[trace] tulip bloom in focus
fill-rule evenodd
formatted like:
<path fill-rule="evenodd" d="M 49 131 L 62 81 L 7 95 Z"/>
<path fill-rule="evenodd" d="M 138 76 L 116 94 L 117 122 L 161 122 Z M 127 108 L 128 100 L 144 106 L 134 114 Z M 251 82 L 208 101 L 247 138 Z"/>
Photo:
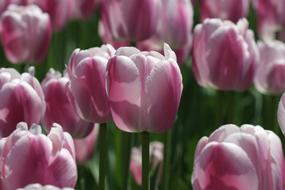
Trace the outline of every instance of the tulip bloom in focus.
<path fill-rule="evenodd" d="M 192 66 L 194 75 L 197 81 L 201 86 L 208 87 L 212 87 L 221 90 L 231 90 L 242 91 L 247 89 L 252 83 L 255 72 L 256 64 L 259 58 L 257 49 L 252 31 L 248 29 L 248 22 L 244 19 L 240 20 L 236 25 L 234 23 L 227 21 L 223 21 L 219 19 L 207 19 L 201 24 L 197 25 L 194 31 L 193 54 L 192 58 L 193 62 Z"/>
<path fill-rule="evenodd" d="M 171 128 L 174 122 L 180 101 L 182 90 L 182 78 L 180 70 L 177 63 L 175 54 L 166 43 L 164 49 L 164 56 L 159 53 L 151 51 L 149 52 L 142 52 L 133 47 L 122 47 L 117 50 L 115 56 L 109 60 L 107 70 L 107 88 L 109 99 L 110 107 L 113 119 L 117 127 L 124 131 L 131 132 L 140 132 L 144 131 L 157 133 L 164 132 Z"/>
<path fill-rule="evenodd" d="M 224 125 L 215 131 L 208 137 L 201 138 L 197 146 L 195 153 L 194 168 L 192 178 L 193 190 L 248 190 L 250 186 L 250 190 L 272 190 L 283 189 L 285 170 L 283 151 L 281 142 L 278 136 L 271 131 L 265 130 L 261 126 L 243 125 L 240 128 L 234 125 Z"/>
<path fill-rule="evenodd" d="M 162 175 L 163 163 L 163 144 L 160 142 L 151 142 L 149 146 L 150 155 L 150 159 L 151 169 L 153 171 L 158 169 L 158 175 L 157 173 L 156 183 L 159 183 L 161 179 Z M 141 185 L 142 183 L 142 153 L 141 149 L 134 147 L 136 148 L 132 148 L 130 164 L 130 171 L 135 181 L 138 185 Z"/>
<path fill-rule="evenodd" d="M 259 50 L 260 54 L 260 61 L 258 65 L 255 77 L 255 85 L 258 90 L 263 93 L 276 94 L 282 94 L 285 90 L 285 82 L 284 84 L 285 78 L 285 45 L 283 42 L 279 41 L 270 41 L 266 42 L 259 42 L 258 45 Z"/>
<path fill-rule="evenodd" d="M 16 189 L 19 190 L 75 190 L 72 188 L 61 188 L 63 189 L 50 185 L 43 186 L 39 184 L 31 184 L 29 185 L 25 186 L 27 187 Z"/>
<path fill-rule="evenodd" d="M 124 39 L 132 41 L 144 40 L 150 37 L 155 33 L 161 11 L 161 0 L 142 0 L 138 1 L 128 0 L 105 0 L 101 1 L 102 11 L 102 16 L 101 21 L 103 22 L 104 28 L 112 33 L 113 39 Z"/>
<path fill-rule="evenodd" d="M 207 18 L 220 18 L 224 20 L 231 20 L 232 22 L 236 22 L 240 19 L 247 16 L 250 1 L 248 0 L 201 0 L 201 20 L 203 20 Z"/>
<path fill-rule="evenodd" d="M 43 134 L 39 125 L 33 125 L 29 131 L 26 123 L 19 123 L 16 130 L 9 136 L 0 140 L 1 174 L 1 184 L 3 189 L 8 190 L 14 190 L 18 188 L 22 188 L 29 184 L 35 183 L 39 183 L 43 185 L 54 185 L 61 188 L 66 187 L 74 187 L 77 179 L 77 172 L 75 160 L 74 144 L 72 138 L 68 133 L 64 132 L 59 125 L 54 125 L 47 136 Z"/>
<path fill-rule="evenodd" d="M 72 104 L 72 97 L 69 96 L 70 92 L 70 88 L 67 87 L 69 80 L 67 76 L 61 76 L 61 73 L 57 72 L 52 69 L 51 68 L 46 77 L 42 83 L 43 92 L 45 96 L 46 108 L 45 114 L 43 120 L 44 125 L 49 129 L 52 127 L 53 123 L 57 123 L 61 125 L 65 131 L 69 132 L 73 137 L 78 138 L 87 136 L 90 133 L 94 126 L 94 124 L 83 120 L 78 116 Z"/>
<path fill-rule="evenodd" d="M 83 163 L 92 158 L 97 142 L 97 140 L 99 132 L 99 126 L 98 124 L 94 124 L 94 126 L 91 132 L 85 138 L 79 139 L 74 139 L 75 150 L 76 154 L 76 159 L 79 163 Z"/>
<path fill-rule="evenodd" d="M 108 60 L 114 55 L 115 49 L 110 45 L 102 45 L 104 46 L 89 49 L 87 50 L 82 50 L 76 49 L 72 54 L 68 66 L 68 75 L 70 79 L 71 88 L 71 92 L 74 98 L 75 106 L 80 117 L 88 121 L 93 122 L 100 123 L 104 123 L 111 120 L 111 116 L 110 112 L 108 99 L 107 97 L 105 84 L 106 76 L 106 69 Z"/>
<path fill-rule="evenodd" d="M 51 27 L 50 20 L 48 14 L 44 13 L 35 5 L 25 6 L 10 5 L 6 11 L 2 15 L 0 19 L 0 34 L 1 42 L 8 60 L 13 63 L 29 62 L 34 63 L 39 63 L 46 57 L 48 50 L 49 45 L 51 38 Z"/>
<path fill-rule="evenodd" d="M 42 116 L 43 116 L 45 109 L 45 105 L 43 92 L 39 83 L 36 78 L 29 73 L 23 73 L 21 76 L 15 69 L 8 69 L 2 68 L 0 71 L 0 136 L 8 136 L 15 128 L 18 122 L 25 121 L 30 125 L 34 123 L 39 123 Z"/>

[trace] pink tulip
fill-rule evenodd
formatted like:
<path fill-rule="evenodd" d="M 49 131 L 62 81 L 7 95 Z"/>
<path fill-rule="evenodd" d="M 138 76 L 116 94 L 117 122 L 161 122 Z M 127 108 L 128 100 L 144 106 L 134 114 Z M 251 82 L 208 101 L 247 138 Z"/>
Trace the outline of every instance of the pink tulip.
<path fill-rule="evenodd" d="M 38 6 L 45 12 L 49 14 L 51 20 L 52 28 L 55 32 L 61 29 L 67 22 L 71 20 L 74 15 L 75 8 L 75 1 L 73 0 L 22 0 L 21 4 L 23 5 L 27 5 L 34 4 Z"/>
<path fill-rule="evenodd" d="M 249 190 L 271 190 L 284 189 L 284 178 L 285 170 L 283 151 L 281 141 L 277 135 L 271 131 L 265 130 L 261 126 L 243 125 L 240 128 L 234 125 L 224 125 L 215 131 L 208 137 L 201 138 L 197 146 L 195 154 L 194 167 L 192 178 L 193 190 Z"/>
<path fill-rule="evenodd" d="M 111 32 L 114 39 L 126 39 L 132 41 L 144 40 L 150 37 L 155 33 L 159 19 L 159 15 L 161 11 L 161 4 L 162 4 L 161 0 L 143 0 L 139 1 L 127 0 L 105 0 L 101 2 L 102 12 L 102 17 L 101 21 L 103 22 L 104 26 L 107 30 Z"/>
<path fill-rule="evenodd" d="M 107 89 L 109 97 L 110 107 L 113 119 L 117 127 L 124 131 L 131 132 L 140 132 L 145 131 L 158 133 L 167 131 L 171 127 L 174 122 L 180 101 L 182 90 L 182 78 L 180 70 L 177 63 L 175 54 L 166 43 L 165 45 L 164 50 L 164 56 L 156 52 L 141 52 L 137 49 L 132 47 L 125 47 L 117 49 L 115 56 L 109 60 L 107 70 Z"/>
<path fill-rule="evenodd" d="M 2 68 L 0 71 L 0 136 L 8 136 L 15 128 L 17 123 L 23 121 L 27 122 L 29 126 L 33 123 L 39 123 L 42 116 L 43 116 L 45 109 L 45 105 L 43 93 L 41 87 L 39 83 L 35 77 L 28 73 L 23 73 L 21 76 L 15 69 L 6 69 Z"/>
<path fill-rule="evenodd" d="M 161 179 L 163 166 L 163 144 L 159 142 L 151 142 L 149 147 L 150 153 L 151 170 L 154 171 L 158 169 L 158 173 L 156 182 L 159 183 Z M 132 148 L 130 164 L 130 171 L 135 181 L 138 185 L 142 185 L 142 152 L 140 148 L 139 148 L 133 147 L 135 148 Z"/>
<path fill-rule="evenodd" d="M 192 38 L 191 33 L 193 22 L 193 8 L 191 2 L 188 0 L 164 0 L 163 3 L 163 10 L 165 10 L 161 12 L 160 27 L 158 27 L 158 33 L 159 39 L 168 43 L 174 48 L 178 48 L 184 46 L 188 41 Z"/>
<path fill-rule="evenodd" d="M 3 189 L 8 190 L 13 190 L 24 187 L 29 184 L 34 183 L 39 183 L 43 185 L 54 185 L 60 187 L 74 187 L 76 183 L 77 177 L 74 148 L 73 140 L 69 134 L 65 132 L 63 132 L 60 126 L 55 124 L 46 137 L 43 133 L 42 135 L 41 127 L 33 124 L 29 132 L 26 123 L 19 123 L 16 130 L 9 136 L 1 139 L 1 150 L 0 154 L 1 160 L 1 181 Z"/>
<path fill-rule="evenodd" d="M 285 92 L 285 82 L 284 84 L 285 76 L 285 45 L 283 42 L 279 41 L 270 41 L 266 42 L 259 42 L 258 46 L 260 54 L 260 61 L 258 65 L 255 77 L 255 85 L 258 90 L 263 93 L 278 94 Z"/>
<path fill-rule="evenodd" d="M 259 58 L 258 51 L 254 39 L 253 32 L 248 29 L 248 22 L 244 19 L 240 20 L 236 25 L 231 22 L 218 19 L 207 19 L 201 24 L 197 25 L 194 32 L 193 53 L 193 64 L 192 66 L 194 75 L 198 83 L 202 86 L 216 88 L 222 90 L 233 90 L 242 91 L 248 88 L 252 83 L 255 71 L 256 64 Z"/>
<path fill-rule="evenodd" d="M 74 14 L 77 14 L 77 17 L 82 18 L 86 18 L 92 15 L 93 14 L 94 14 L 95 9 L 98 2 L 98 0 L 70 0 L 68 1 L 73 1 L 75 6 L 75 8 L 74 6 L 76 13 Z"/>
<path fill-rule="evenodd" d="M 71 92 L 67 85 L 70 82 L 67 76 L 61 77 L 61 73 L 57 72 L 52 69 L 51 68 L 46 77 L 42 83 L 43 92 L 45 96 L 46 108 L 45 114 L 43 120 L 43 124 L 50 130 L 53 125 L 53 123 L 57 123 L 61 125 L 65 131 L 69 132 L 73 137 L 85 137 L 90 133 L 93 128 L 94 124 L 87 122 L 83 120 L 77 115 L 76 111 L 73 106 L 71 98 L 73 98 L 68 96 Z"/>
<path fill-rule="evenodd" d="M 177 56 L 178 62 L 180 64 L 184 62 L 187 57 L 190 53 L 192 42 L 192 33 L 191 33 L 193 21 L 193 10 L 191 2 L 188 0 L 165 0 L 162 6 L 164 11 L 162 11 L 159 21 L 159 27 L 157 28 L 157 32 L 155 36 L 146 40 L 137 43 L 138 49 L 150 51 L 153 50 L 163 52 L 163 46 L 164 42 L 168 43 L 174 50 Z"/>
<path fill-rule="evenodd" d="M 102 41 L 105 43 L 113 44 L 111 45 L 116 48 L 117 48 L 125 46 L 129 46 L 131 43 L 128 41 L 123 39 L 123 40 L 114 39 L 111 33 L 108 29 L 107 26 L 106 28 L 101 20 L 98 25 L 98 28 L 99 32 L 98 30 L 99 36 L 100 36 Z"/>
<path fill-rule="evenodd" d="M 39 63 L 46 57 L 51 37 L 51 27 L 49 17 L 47 14 L 42 12 L 38 7 L 34 5 L 26 6 L 27 7 L 22 6 L 10 5 L 8 9 L 2 15 L 0 19 L 0 36 L 3 47 L 6 55 L 9 61 L 13 63 L 30 62 L 35 63 Z"/>
<path fill-rule="evenodd" d="M 108 100 L 106 92 L 105 81 L 106 76 L 105 76 L 108 59 L 112 57 L 115 53 L 115 49 L 110 45 L 104 45 L 99 48 L 93 48 L 86 50 L 82 50 L 76 49 L 72 54 L 69 62 L 68 69 L 68 73 L 70 80 L 71 87 L 71 91 L 75 101 L 75 106 L 80 117 L 88 121 L 99 123 L 104 123 L 111 120 L 111 117 Z"/>
<path fill-rule="evenodd" d="M 79 163 L 83 163 L 92 158 L 93 154 L 95 150 L 96 145 L 97 137 L 99 133 L 99 125 L 95 124 L 94 128 L 88 136 L 82 139 L 75 139 L 74 141 L 76 156 L 76 158 Z"/>
<path fill-rule="evenodd" d="M 258 30 L 259 36 L 263 39 L 275 39 L 275 34 L 281 30 L 282 30 L 283 26 L 285 23 L 285 16 L 284 12 L 285 6 L 285 1 L 281 0 L 254 0 L 254 6 L 256 10 L 257 16 Z"/>
<path fill-rule="evenodd" d="M 250 1 L 248 0 L 202 0 L 201 3 L 201 20 L 203 20 L 207 18 L 220 18 L 226 20 L 231 20 L 232 22 L 236 22 L 240 19 L 247 16 Z"/>
<path fill-rule="evenodd" d="M 32 184 L 25 186 L 27 187 L 16 189 L 19 190 L 75 190 L 72 188 L 62 188 L 62 189 L 51 185 L 47 185 L 43 186 L 42 185 L 37 183 L 38 184 Z"/>

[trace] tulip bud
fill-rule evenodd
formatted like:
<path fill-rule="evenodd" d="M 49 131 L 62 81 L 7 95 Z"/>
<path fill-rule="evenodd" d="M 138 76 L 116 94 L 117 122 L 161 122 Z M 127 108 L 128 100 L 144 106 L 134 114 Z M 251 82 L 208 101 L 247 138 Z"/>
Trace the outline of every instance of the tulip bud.
<path fill-rule="evenodd" d="M 26 123 L 19 123 L 16 130 L 6 138 L 1 139 L 3 142 L 0 154 L 2 170 L 1 177 L 1 181 L 3 189 L 8 190 L 14 190 L 18 188 L 22 188 L 29 184 L 35 183 L 39 183 L 43 185 L 53 185 L 61 188 L 66 187 L 74 187 L 76 183 L 77 177 L 73 140 L 69 134 L 63 131 L 59 125 L 54 125 L 47 136 L 41 133 L 41 127 L 37 125 L 33 125 L 29 131 Z"/>
<path fill-rule="evenodd" d="M 195 152 L 194 167 L 192 178 L 193 190 L 206 190 L 227 189 L 248 190 L 250 186 L 250 190 L 272 190 L 283 189 L 284 173 L 285 169 L 283 151 L 281 142 L 278 136 L 271 131 L 265 130 L 261 126 L 243 125 L 239 128 L 234 125 L 224 125 L 215 131 L 208 137 L 201 138 L 198 144 Z"/>
<path fill-rule="evenodd" d="M 83 163 L 92 158 L 93 154 L 95 150 L 97 139 L 97 137 L 99 133 L 99 125 L 97 124 L 95 124 L 94 128 L 88 136 L 82 139 L 75 139 L 74 142 L 76 155 L 76 159 L 79 163 Z"/>
<path fill-rule="evenodd" d="M 194 75 L 197 81 L 201 86 L 208 87 L 212 87 L 221 90 L 233 90 L 242 91 L 247 89 L 252 83 L 255 72 L 255 68 L 259 58 L 258 51 L 254 39 L 252 31 L 248 29 L 248 22 L 244 19 L 240 20 L 236 25 L 228 21 L 222 21 L 219 19 L 207 19 L 201 24 L 197 25 L 194 32 L 193 53 L 193 64 L 192 66 Z"/>
<path fill-rule="evenodd" d="M 112 117 L 117 127 L 124 131 L 131 132 L 141 132 L 143 131 L 161 133 L 166 131 L 171 128 L 174 122 L 180 101 L 182 90 L 182 78 L 180 70 L 177 63 L 175 54 L 166 43 L 165 45 L 164 50 L 164 56 L 156 52 L 141 52 L 137 49 L 132 47 L 125 47 L 117 49 L 115 56 L 109 60 L 107 70 L 107 89 Z"/>
<path fill-rule="evenodd" d="M 151 170 L 154 171 L 158 169 L 158 174 L 156 177 L 156 183 L 160 183 L 161 177 L 162 177 L 163 161 L 163 144 L 160 142 L 151 142 L 149 146 L 150 156 L 150 160 Z M 140 148 L 139 148 L 133 147 L 135 148 L 132 148 L 130 164 L 130 171 L 135 181 L 138 185 L 142 185 L 142 152 Z"/>
<path fill-rule="evenodd" d="M 104 45 L 99 48 L 93 48 L 86 50 L 82 50 L 76 49 L 72 54 L 69 62 L 68 69 L 68 75 L 70 79 L 71 88 L 71 92 L 74 98 L 75 106 L 80 117 L 88 121 L 93 122 L 100 123 L 104 123 L 111 120 L 111 117 L 108 100 L 106 92 L 105 82 L 106 74 L 106 70 L 108 59 L 114 55 L 115 49 L 110 45 Z"/>
<path fill-rule="evenodd" d="M 259 91 L 263 93 L 278 94 L 285 92 L 285 82 L 284 84 L 285 76 L 285 45 L 283 42 L 279 41 L 270 41 L 268 42 L 259 42 L 258 45 L 260 56 L 260 61 L 258 65 L 256 73 L 254 82 L 256 87 Z"/>
<path fill-rule="evenodd" d="M 75 190 L 72 188 L 63 188 L 63 189 L 56 187 L 52 185 L 47 185 L 43 186 L 37 183 L 36 184 L 32 184 L 25 186 L 27 187 L 16 189 L 19 190 Z"/>
<path fill-rule="evenodd" d="M 46 108 L 45 114 L 43 120 L 44 125 L 50 130 L 53 125 L 53 123 L 57 123 L 61 125 L 65 131 L 69 132 L 73 137 L 78 138 L 87 136 L 90 133 L 94 126 L 94 124 L 83 120 L 78 116 L 72 104 L 72 97 L 68 97 L 71 92 L 70 88 L 66 85 L 70 82 L 67 76 L 61 77 L 61 73 L 57 72 L 52 69 L 51 68 L 46 77 L 42 83 L 43 92 L 45 96 Z"/>
<path fill-rule="evenodd" d="M 232 22 L 236 22 L 240 19 L 247 16 L 248 11 L 249 7 L 249 0 L 202 0 L 201 3 L 201 19 L 203 20 L 207 18 L 220 18 L 224 20 L 231 20 Z"/>
<path fill-rule="evenodd" d="M 159 18 L 159 14 L 161 13 L 161 4 L 162 4 L 161 0 L 143 0 L 139 1 L 127 0 L 105 0 L 101 2 L 102 8 L 102 16 L 101 20 L 108 31 L 110 31 L 115 39 L 124 39 L 132 41 L 144 40 L 152 36 L 156 31 L 157 26 Z"/>
<path fill-rule="evenodd" d="M 0 36 L 1 40 L 6 56 L 10 62 L 14 63 L 29 62 L 35 63 L 39 63 L 46 57 L 51 37 L 51 27 L 49 17 L 47 14 L 42 12 L 38 7 L 34 5 L 26 6 L 27 7 L 21 6 L 11 5 L 2 15 L 0 19 Z"/>
<path fill-rule="evenodd" d="M 44 113 L 45 109 L 45 105 L 43 93 L 41 87 L 39 83 L 35 77 L 28 73 L 23 73 L 21 76 L 15 69 L 6 69 L 2 68 L 0 71 L 0 111 L 0 136 L 8 136 L 15 128 L 18 122 L 25 121 L 30 125 L 34 123 L 39 123 Z"/>

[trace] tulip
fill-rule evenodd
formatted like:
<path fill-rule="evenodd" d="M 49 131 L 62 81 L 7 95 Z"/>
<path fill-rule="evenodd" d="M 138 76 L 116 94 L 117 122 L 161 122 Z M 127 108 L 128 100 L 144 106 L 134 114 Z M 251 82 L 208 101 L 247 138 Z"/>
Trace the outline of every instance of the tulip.
<path fill-rule="evenodd" d="M 219 19 L 207 19 L 201 24 L 197 25 L 194 32 L 193 53 L 193 72 L 197 81 L 201 86 L 208 87 L 212 87 L 221 90 L 233 90 L 242 91 L 248 88 L 252 83 L 255 72 L 256 64 L 259 58 L 258 51 L 254 39 L 252 31 L 248 29 L 248 22 L 244 19 L 240 20 L 236 25 L 228 21 L 222 21 Z"/>
<path fill-rule="evenodd" d="M 74 12 L 76 8 L 75 1 L 73 0 L 22 0 L 21 4 L 23 5 L 27 5 L 34 4 L 38 6 L 45 12 L 49 14 L 53 30 L 56 31 L 60 30 L 65 24 L 73 18 L 75 13 Z"/>
<path fill-rule="evenodd" d="M 2 138 L 0 153 L 1 161 L 1 181 L 3 189 L 8 190 L 14 190 L 18 188 L 22 188 L 29 184 L 35 183 L 39 183 L 43 185 L 53 185 L 61 188 L 66 187 L 74 187 L 77 179 L 77 173 L 75 159 L 75 154 L 73 141 L 70 135 L 62 130 L 62 128 L 58 125 L 56 123 L 47 136 L 43 134 L 39 125 L 32 125 L 30 130 L 28 130 L 27 124 L 22 122 L 17 125 L 17 129 L 10 135 L 6 138 Z"/>
<path fill-rule="evenodd" d="M 14 63 L 29 62 L 35 63 L 39 63 L 46 57 L 51 37 L 51 27 L 49 17 L 47 14 L 42 12 L 37 6 L 33 5 L 28 6 L 24 7 L 25 6 L 10 5 L 6 11 L 2 15 L 0 19 L 0 36 L 1 40 L 6 56 L 10 62 Z"/>
<path fill-rule="evenodd" d="M 106 76 L 105 76 L 108 59 L 114 55 L 115 49 L 110 45 L 104 45 L 99 48 L 93 48 L 86 50 L 82 50 L 76 49 L 72 54 L 68 66 L 68 75 L 70 79 L 71 92 L 74 98 L 74 101 L 77 112 L 81 118 L 91 122 L 104 123 L 111 120 L 111 117 L 108 100 L 106 92 L 105 81 Z"/>
<path fill-rule="evenodd" d="M 201 19 L 203 20 L 207 18 L 220 18 L 226 20 L 231 20 L 232 22 L 236 22 L 240 19 L 247 16 L 250 1 L 248 0 L 202 0 L 201 3 Z"/>
<path fill-rule="evenodd" d="M 285 78 L 285 45 L 283 42 L 279 41 L 270 41 L 266 42 L 259 42 L 258 45 L 259 50 L 260 54 L 260 61 L 258 65 L 256 73 L 254 82 L 256 87 L 259 91 L 263 93 L 278 94 L 285 92 L 285 86 L 284 82 Z"/>
<path fill-rule="evenodd" d="M 27 187 L 16 189 L 19 190 L 75 190 L 72 188 L 64 188 L 62 189 L 51 185 L 47 185 L 43 186 L 37 183 L 38 184 L 32 184 L 25 186 Z"/>
<path fill-rule="evenodd" d="M 175 54 L 166 43 L 164 49 L 164 56 L 156 52 L 141 52 L 137 49 L 132 47 L 125 47 L 117 49 L 115 56 L 109 60 L 107 70 L 107 89 L 112 117 L 117 127 L 123 131 L 132 132 L 140 132 L 144 131 L 157 133 L 164 132 L 171 128 L 177 112 L 182 92 L 182 78 L 180 70 L 177 63 Z"/>
<path fill-rule="evenodd" d="M 75 150 L 76 154 L 76 158 L 79 163 L 83 163 L 92 158 L 93 154 L 95 150 L 96 145 L 99 132 L 99 125 L 96 124 L 90 134 L 86 137 L 82 139 L 74 139 Z"/>
<path fill-rule="evenodd" d="M 154 171 L 158 169 L 157 181 L 155 182 L 159 183 L 161 179 L 163 163 L 163 144 L 159 142 L 153 141 L 155 142 L 151 142 L 149 146 L 150 156 L 151 160 L 150 158 L 151 169 Z M 135 147 L 133 148 L 132 149 L 130 165 L 130 171 L 135 181 L 138 185 L 141 185 L 142 183 L 142 152 L 140 148 Z"/>
<path fill-rule="evenodd" d="M 83 120 L 78 116 L 72 104 L 72 97 L 69 97 L 70 92 L 70 88 L 67 87 L 69 80 L 67 76 L 61 76 L 61 73 L 57 72 L 52 69 L 51 68 L 46 77 L 42 83 L 43 93 L 44 91 L 46 105 L 46 109 L 43 121 L 44 126 L 50 129 L 53 125 L 53 123 L 57 123 L 61 125 L 65 131 L 69 132 L 73 137 L 78 138 L 87 136 L 93 128 L 94 124 Z"/>
<path fill-rule="evenodd" d="M 194 168 L 192 178 L 193 190 L 214 190 L 219 189 L 228 190 L 232 189 L 241 190 L 248 190 L 250 186 L 250 190 L 271 190 L 284 189 L 283 186 L 285 170 L 283 151 L 281 141 L 277 135 L 271 131 L 265 130 L 260 126 L 242 125 L 240 128 L 234 125 L 224 125 L 215 131 L 208 137 L 201 138 L 196 148 L 194 163 Z"/>
<path fill-rule="evenodd" d="M 45 110 L 45 106 L 44 97 L 41 87 L 39 83 L 35 77 L 28 73 L 23 73 L 21 76 L 15 69 L 6 69 L 2 68 L 0 71 L 0 136 L 8 136 L 12 132 L 13 132 L 18 122 L 25 121 L 30 125 L 33 123 L 39 123 L 43 115 Z"/>
<path fill-rule="evenodd" d="M 76 10 L 77 17 L 84 18 L 86 18 L 90 16 L 95 13 L 94 12 L 97 4 L 97 2 L 99 0 L 71 0 L 69 1 L 73 1 L 75 6 L 74 8 L 76 9 L 75 12 Z"/>
<path fill-rule="evenodd" d="M 161 0 L 143 0 L 139 1 L 127 0 L 107 0 L 105 1 L 101 1 L 102 12 L 102 16 L 101 21 L 103 22 L 104 26 L 107 30 L 111 32 L 114 39 L 124 39 L 132 41 L 144 40 L 150 37 L 155 33 L 159 19 L 159 15 L 161 11 L 161 4 L 162 4 Z"/>
<path fill-rule="evenodd" d="M 111 33 L 108 29 L 107 26 L 106 28 L 101 20 L 98 25 L 98 30 L 99 30 L 98 32 L 101 39 L 104 43 L 107 43 L 112 44 L 113 47 L 117 48 L 125 46 L 129 46 L 131 44 L 130 42 L 126 40 L 122 40 L 114 39 Z"/>
<path fill-rule="evenodd" d="M 137 43 L 138 48 L 145 51 L 155 50 L 156 51 L 163 52 L 163 45 L 166 41 L 174 50 L 177 56 L 178 62 L 180 64 L 184 62 L 187 57 L 190 53 L 192 42 L 192 35 L 191 33 L 193 21 L 193 9 L 190 1 L 186 0 L 168 0 L 163 2 L 163 10 L 160 17 L 159 24 L 156 35 L 149 39 Z"/>
<path fill-rule="evenodd" d="M 265 40 L 271 39 L 275 39 L 275 34 L 280 31 L 282 30 L 283 26 L 285 23 L 284 10 L 285 6 L 285 2 L 282 0 L 254 0 L 253 2 L 256 10 L 257 17 L 258 33 L 261 38 Z"/>

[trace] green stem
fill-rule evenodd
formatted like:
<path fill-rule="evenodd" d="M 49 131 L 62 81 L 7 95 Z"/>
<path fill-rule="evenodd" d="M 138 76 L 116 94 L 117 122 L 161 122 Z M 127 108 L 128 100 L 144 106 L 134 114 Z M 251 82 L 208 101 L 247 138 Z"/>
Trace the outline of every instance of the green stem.
<path fill-rule="evenodd" d="M 122 132 L 122 153 L 123 151 L 122 158 L 122 174 L 123 172 L 122 179 L 122 188 L 123 190 L 127 190 L 128 188 L 129 170 L 130 157 L 131 151 L 132 134 L 126 133 L 127 132 Z"/>
<path fill-rule="evenodd" d="M 164 137 L 164 158 L 163 175 L 163 188 L 164 190 L 168 190 L 169 189 L 169 185 L 170 179 L 169 181 L 170 167 L 170 159 L 171 143 L 171 131 L 169 131 Z"/>
<path fill-rule="evenodd" d="M 105 190 L 105 186 L 106 176 L 108 164 L 107 147 L 107 127 L 106 123 L 102 123 L 100 127 L 99 136 L 100 154 L 99 167 L 99 190 Z"/>
<path fill-rule="evenodd" d="M 150 185 L 149 168 L 149 138 L 149 134 L 148 132 L 144 132 L 141 134 L 142 140 L 141 138 L 142 142 L 142 184 L 143 190 L 148 190 L 150 189 Z"/>

